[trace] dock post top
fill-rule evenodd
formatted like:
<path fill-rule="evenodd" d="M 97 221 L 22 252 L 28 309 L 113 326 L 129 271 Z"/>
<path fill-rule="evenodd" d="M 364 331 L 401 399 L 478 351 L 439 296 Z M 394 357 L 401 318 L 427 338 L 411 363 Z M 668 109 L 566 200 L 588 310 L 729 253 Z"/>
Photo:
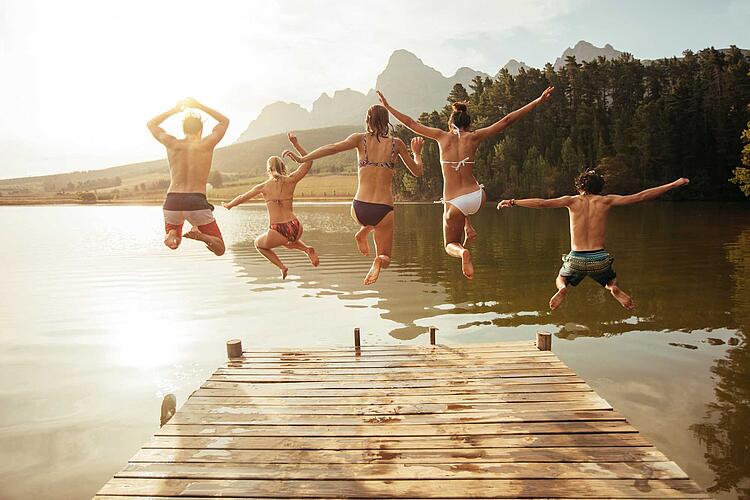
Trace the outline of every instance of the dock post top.
<path fill-rule="evenodd" d="M 226 342 L 227 355 L 230 359 L 234 358 L 238 358 L 242 357 L 243 349 L 241 340 L 237 339 L 231 339 Z"/>
<path fill-rule="evenodd" d="M 551 347 L 552 337 L 551 333 L 543 332 L 537 332 L 536 337 L 536 346 L 539 350 L 544 351 L 551 351 Z"/>
<path fill-rule="evenodd" d="M 361 346 L 361 343 L 360 328 L 356 327 L 355 329 L 354 327 L 354 344 L 356 349 L 359 350 Z"/>
<path fill-rule="evenodd" d="M 430 341 L 430 345 L 435 345 L 436 343 L 436 336 L 437 328 L 433 326 L 432 325 L 429 329 Z"/>

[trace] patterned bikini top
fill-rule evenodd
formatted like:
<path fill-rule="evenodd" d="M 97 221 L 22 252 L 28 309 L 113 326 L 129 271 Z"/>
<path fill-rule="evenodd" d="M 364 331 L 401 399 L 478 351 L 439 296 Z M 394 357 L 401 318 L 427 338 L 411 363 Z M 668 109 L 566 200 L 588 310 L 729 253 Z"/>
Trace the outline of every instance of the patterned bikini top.
<path fill-rule="evenodd" d="M 363 137 L 364 158 L 359 161 L 359 168 L 367 166 L 374 166 L 388 168 L 392 170 L 395 166 L 396 154 L 396 147 L 395 140 L 391 138 L 392 149 L 391 156 L 391 160 L 386 162 L 373 162 L 369 160 L 367 148 L 367 137 L 366 133 Z"/>
<path fill-rule="evenodd" d="M 441 161 L 441 163 L 451 167 L 456 171 L 459 171 L 462 166 L 472 164 L 472 166 L 475 162 L 470 160 L 469 156 L 459 161 Z M 451 127 L 455 132 L 460 140 L 460 129 L 451 123 Z"/>

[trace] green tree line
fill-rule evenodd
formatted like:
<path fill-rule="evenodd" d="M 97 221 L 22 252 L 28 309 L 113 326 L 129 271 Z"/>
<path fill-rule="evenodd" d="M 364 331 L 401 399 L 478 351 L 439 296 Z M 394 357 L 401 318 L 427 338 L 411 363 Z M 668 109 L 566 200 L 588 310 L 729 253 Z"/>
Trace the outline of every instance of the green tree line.
<path fill-rule="evenodd" d="M 582 168 L 598 167 L 606 176 L 608 192 L 632 192 L 684 176 L 692 179 L 689 188 L 673 193 L 674 197 L 694 199 L 727 200 L 743 198 L 741 190 L 729 180 L 741 164 L 743 129 L 750 119 L 750 59 L 735 46 L 725 51 L 708 48 L 695 53 L 686 50 L 682 57 L 643 62 L 626 53 L 613 61 L 602 58 L 580 64 L 571 56 L 557 72 L 549 63 L 542 69 L 522 70 L 516 77 L 503 70 L 494 78 L 474 78 L 468 90 L 459 84 L 453 87 L 447 102 L 467 101 L 474 128 L 486 126 L 537 97 L 550 84 L 557 89 L 551 99 L 495 138 L 484 142 L 477 152 L 474 174 L 487 190 L 490 198 L 534 196 L 557 196 L 573 192 L 573 179 Z M 423 177 L 415 179 L 399 169 L 393 186 L 400 199 L 437 199 L 443 189 L 437 144 L 427 140 L 423 153 L 426 169 Z M 445 129 L 450 110 L 449 104 L 442 109 L 423 114 L 418 118 L 424 124 Z M 399 125 L 395 134 L 408 141 L 413 134 Z"/>

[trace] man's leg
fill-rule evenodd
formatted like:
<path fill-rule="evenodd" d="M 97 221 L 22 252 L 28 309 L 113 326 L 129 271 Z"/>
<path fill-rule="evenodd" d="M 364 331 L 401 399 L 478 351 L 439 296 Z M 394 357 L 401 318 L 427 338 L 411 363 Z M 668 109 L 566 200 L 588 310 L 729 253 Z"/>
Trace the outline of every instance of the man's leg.
<path fill-rule="evenodd" d="M 565 298 L 566 294 L 568 290 L 568 284 L 566 279 L 562 276 L 558 275 L 556 279 L 556 285 L 558 289 L 557 293 L 553 295 L 549 302 L 549 306 L 551 310 L 555 310 L 561 305 Z"/>
<path fill-rule="evenodd" d="M 635 304 L 632 298 L 618 287 L 616 277 L 608 282 L 605 286 L 610 292 L 615 299 L 626 309 L 631 310 L 635 308 Z"/>
<path fill-rule="evenodd" d="M 194 226 L 189 232 L 183 235 L 184 237 L 204 242 L 209 250 L 213 252 L 215 255 L 220 256 L 225 253 L 225 246 L 222 235 L 210 209 L 203 209 L 187 212 L 186 219 Z"/>
<path fill-rule="evenodd" d="M 181 242 L 184 217 L 182 211 L 167 210 L 163 210 L 163 214 L 165 223 L 165 229 L 166 235 L 163 243 L 170 249 L 175 250 L 178 248 Z"/>
<path fill-rule="evenodd" d="M 445 205 L 443 222 L 445 249 L 447 254 L 453 257 L 460 258 L 462 262 L 462 273 L 469 279 L 473 279 L 474 273 L 474 269 L 470 251 L 460 243 L 461 237 L 464 230 L 466 218 L 460 210 L 449 204 Z"/>

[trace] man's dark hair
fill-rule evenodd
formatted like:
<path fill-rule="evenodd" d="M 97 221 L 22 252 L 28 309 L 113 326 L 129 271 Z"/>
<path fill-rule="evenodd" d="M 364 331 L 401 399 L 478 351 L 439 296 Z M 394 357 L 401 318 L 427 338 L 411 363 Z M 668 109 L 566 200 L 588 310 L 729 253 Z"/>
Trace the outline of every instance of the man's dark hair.
<path fill-rule="evenodd" d="M 578 192 L 597 195 L 600 194 L 605 184 L 604 177 L 594 169 L 585 169 L 579 174 L 575 180 L 575 186 Z"/>

